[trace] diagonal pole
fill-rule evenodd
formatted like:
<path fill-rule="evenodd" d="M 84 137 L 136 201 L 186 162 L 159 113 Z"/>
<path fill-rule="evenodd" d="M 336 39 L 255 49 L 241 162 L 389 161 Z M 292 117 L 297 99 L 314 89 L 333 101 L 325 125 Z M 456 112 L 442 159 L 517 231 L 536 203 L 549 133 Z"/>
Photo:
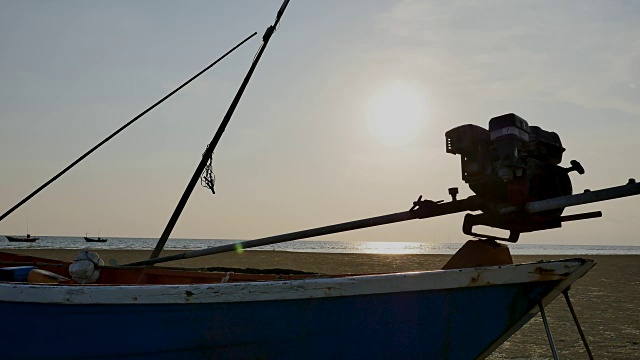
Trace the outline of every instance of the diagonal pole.
<path fill-rule="evenodd" d="M 285 0 L 282 5 L 277 14 L 274 24 L 268 27 L 263 37 L 263 42 L 250 67 L 243 81 L 214 136 L 204 153 L 186 188 L 155 247 L 149 259 L 154 259 L 158 257 L 163 249 L 184 208 L 208 161 L 212 155 L 236 108 L 244 92 L 259 61 L 265 50 L 272 35 L 275 31 L 282 15 L 287 7 L 289 0 Z"/>
<path fill-rule="evenodd" d="M 407 211 L 395 213 L 347 222 L 272 236 L 209 248 L 156 258 L 152 258 L 128 264 L 124 266 L 139 266 L 148 265 L 221 253 L 290 241 L 349 231 L 417 219 L 422 219 L 445 215 L 467 210 L 480 210 L 477 196 L 472 196 L 465 199 L 442 203 L 438 203 L 427 200 L 425 204 Z"/>

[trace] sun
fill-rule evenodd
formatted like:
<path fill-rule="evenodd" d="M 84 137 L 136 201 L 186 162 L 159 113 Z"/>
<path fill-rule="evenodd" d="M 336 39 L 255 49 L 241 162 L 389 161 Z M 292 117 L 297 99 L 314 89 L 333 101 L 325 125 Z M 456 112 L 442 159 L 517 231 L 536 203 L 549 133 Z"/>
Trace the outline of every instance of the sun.
<path fill-rule="evenodd" d="M 424 90 L 417 84 L 405 81 L 395 81 L 382 88 L 370 98 L 367 111 L 367 124 L 372 135 L 383 144 L 396 147 L 407 145 L 417 138 L 426 119 L 426 102 Z"/>

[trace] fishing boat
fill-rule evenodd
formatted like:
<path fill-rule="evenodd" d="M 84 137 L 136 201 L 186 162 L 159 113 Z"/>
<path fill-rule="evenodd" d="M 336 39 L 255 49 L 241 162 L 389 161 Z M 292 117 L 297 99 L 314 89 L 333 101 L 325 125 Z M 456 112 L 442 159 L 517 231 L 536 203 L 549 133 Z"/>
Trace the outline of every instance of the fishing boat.
<path fill-rule="evenodd" d="M 103 238 L 99 238 L 101 237 L 95 238 L 90 238 L 85 236 L 84 238 L 86 242 L 95 242 L 100 243 L 105 242 L 109 239 Z"/>
<path fill-rule="evenodd" d="M 27 236 L 23 237 L 5 236 L 9 242 L 23 242 L 27 243 L 34 242 L 40 239 L 38 238 L 40 237 L 32 237 L 29 232 L 29 226 L 28 221 L 27 219 L 26 231 L 26 235 Z"/>
<path fill-rule="evenodd" d="M 245 274 L 238 272 L 201 272 L 167 268 L 131 268 L 101 267 L 99 281 L 90 285 L 79 285 L 67 280 L 53 284 L 0 282 L 0 311 L 20 320 L 0 329 L 0 335 L 4 342 L 3 359 L 80 359 L 98 357 L 103 359 L 252 358 L 268 359 L 391 358 L 473 359 L 487 356 L 594 265 L 593 261 L 581 259 L 568 260 L 449 270 L 403 273 L 324 276 L 317 274 Z M 0 253 L 1 263 L 38 264 L 38 268 L 68 276 L 69 263 L 47 259 Z M 42 323 L 57 325 L 53 331 Z M 59 346 L 68 343 L 73 338 L 73 346 Z"/>
<path fill-rule="evenodd" d="M 101 237 L 95 238 L 90 238 L 85 236 L 84 238 L 86 242 L 91 242 L 102 243 L 107 241 L 109 239 L 103 238 L 99 238 Z"/>
<path fill-rule="evenodd" d="M 26 237 L 21 237 L 5 236 L 9 242 L 34 242 L 40 239 L 38 238 L 40 237 L 31 237 L 30 234 L 27 234 Z"/>
<path fill-rule="evenodd" d="M 107 241 L 109 239 L 103 238 L 101 238 L 98 232 L 98 237 L 96 238 L 92 238 L 88 237 L 88 234 L 85 234 L 84 239 L 87 242 L 99 243 L 103 243 Z"/>
<path fill-rule="evenodd" d="M 73 263 L 0 252 L 0 312 L 18 320 L 0 328 L 2 359 L 177 359 L 245 358 L 274 359 L 378 358 L 459 359 L 485 358 L 539 312 L 543 320 L 552 353 L 557 356 L 544 308 L 563 293 L 588 352 L 588 345 L 568 297 L 569 287 L 596 264 L 590 259 L 572 259 L 514 264 L 504 242 L 516 242 L 521 233 L 562 227 L 560 223 L 603 216 L 600 212 L 561 215 L 567 207 L 640 194 L 640 185 L 631 180 L 625 185 L 573 195 L 569 172 L 584 173 L 579 163 L 572 161 L 570 169 L 559 166 L 563 149 L 557 134 L 532 126 L 513 113 L 491 119 L 488 130 L 475 125 L 463 125 L 446 133 L 446 152 L 461 155 L 463 179 L 475 194 L 459 200 L 457 188 L 449 188 L 450 202 L 418 199 L 405 211 L 168 256 L 160 255 L 198 180 L 213 192 L 211 157 L 289 1 L 285 1 L 262 38 L 263 42 L 219 127 L 204 153 L 180 200 L 149 259 L 119 266 L 106 266 L 96 253 L 80 252 Z M 398 273 L 329 275 L 282 270 L 262 272 L 244 269 L 194 269 L 161 267 L 156 264 L 406 221 L 427 218 L 468 211 L 461 230 L 472 238 L 440 270 Z M 207 70 L 204 70 L 108 137 L 0 217 L 1 220 L 126 127 Z M 473 232 L 477 224 L 509 231 L 509 236 L 504 238 Z"/>

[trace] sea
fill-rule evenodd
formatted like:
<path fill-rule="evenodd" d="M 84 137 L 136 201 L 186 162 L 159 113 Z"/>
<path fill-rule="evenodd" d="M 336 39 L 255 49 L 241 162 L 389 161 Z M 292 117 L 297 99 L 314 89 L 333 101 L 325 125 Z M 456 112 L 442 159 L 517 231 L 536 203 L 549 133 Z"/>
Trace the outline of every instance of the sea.
<path fill-rule="evenodd" d="M 333 253 L 394 254 L 453 254 L 463 245 L 459 243 L 429 243 L 407 242 L 386 242 L 382 241 L 370 242 L 360 241 L 360 242 L 300 240 L 253 248 L 253 250 L 261 250 L 268 251 L 273 250 L 298 252 Z M 47 236 L 40 236 L 38 241 L 31 243 L 19 243 L 9 242 L 4 236 L 0 236 L 0 249 L 65 249 L 116 250 L 152 250 L 157 242 L 157 238 L 128 238 L 120 237 L 110 238 L 104 243 L 88 243 L 81 237 Z M 518 244 L 509 244 L 510 252 L 515 255 L 640 255 L 640 246 L 590 245 L 559 245 L 537 244 Z M 243 240 L 191 239 L 169 239 L 165 246 L 165 250 L 196 250 L 239 242 Z"/>

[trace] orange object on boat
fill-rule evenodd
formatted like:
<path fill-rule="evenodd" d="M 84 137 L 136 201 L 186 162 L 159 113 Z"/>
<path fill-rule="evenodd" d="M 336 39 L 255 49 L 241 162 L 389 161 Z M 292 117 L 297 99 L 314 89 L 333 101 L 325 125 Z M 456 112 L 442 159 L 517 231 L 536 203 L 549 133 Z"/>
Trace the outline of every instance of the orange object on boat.
<path fill-rule="evenodd" d="M 55 273 L 48 271 L 40 269 L 32 269 L 28 274 L 27 281 L 30 283 L 53 283 L 57 284 L 70 282 L 70 279 Z"/>

